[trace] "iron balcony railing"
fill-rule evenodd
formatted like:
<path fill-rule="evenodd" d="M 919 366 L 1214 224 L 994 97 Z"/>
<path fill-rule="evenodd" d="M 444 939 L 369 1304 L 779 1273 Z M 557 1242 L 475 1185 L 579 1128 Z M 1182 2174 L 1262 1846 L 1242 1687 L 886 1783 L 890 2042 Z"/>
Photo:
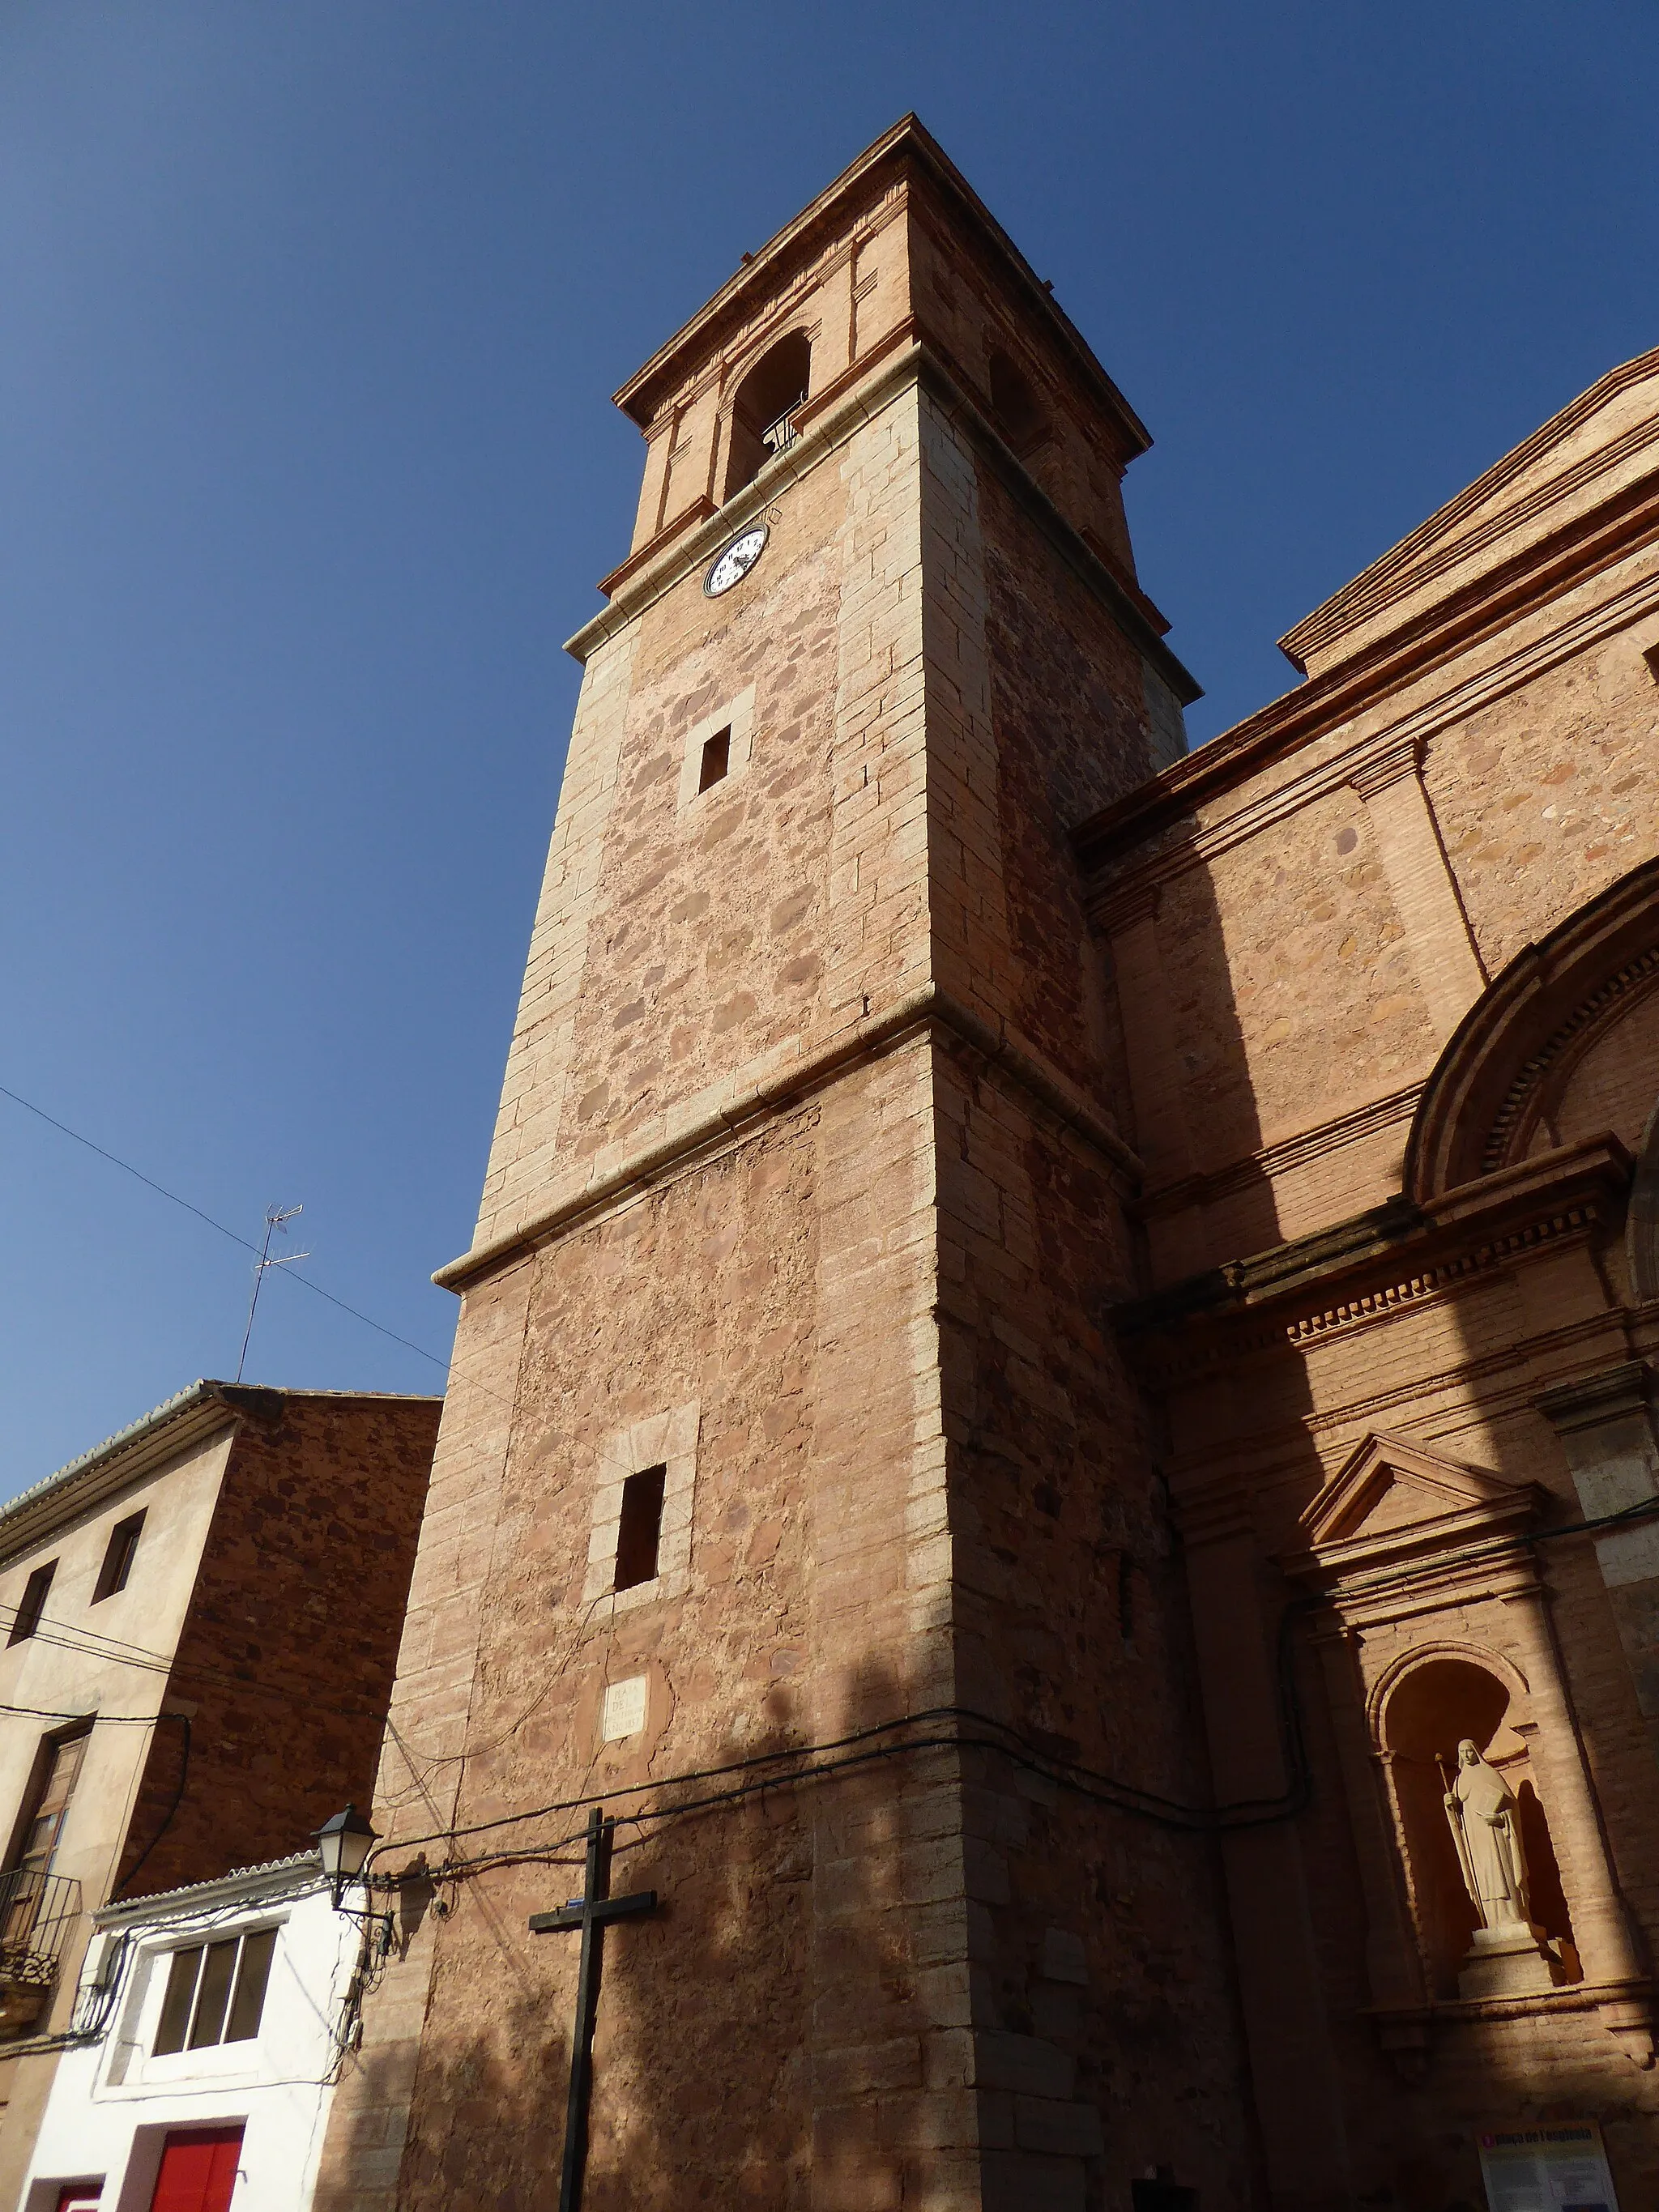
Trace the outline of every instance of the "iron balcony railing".
<path fill-rule="evenodd" d="M 793 420 L 794 414 L 802 403 L 798 399 L 792 406 L 761 432 L 762 441 L 771 456 L 775 457 L 787 450 L 795 441 L 797 434 Z"/>
<path fill-rule="evenodd" d="M 24 1869 L 13 1869 L 0 1875 L 0 1987 L 26 1984 L 46 1987 L 54 1980 L 68 1932 L 82 1911 L 80 1884 L 75 1880 Z"/>

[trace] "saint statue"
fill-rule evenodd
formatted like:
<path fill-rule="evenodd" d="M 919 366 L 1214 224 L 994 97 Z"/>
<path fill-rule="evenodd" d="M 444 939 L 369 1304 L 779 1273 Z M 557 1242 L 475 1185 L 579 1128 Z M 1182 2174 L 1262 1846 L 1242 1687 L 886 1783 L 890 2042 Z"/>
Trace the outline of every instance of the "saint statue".
<path fill-rule="evenodd" d="M 1456 1778 L 1443 1799 L 1467 1889 L 1486 1929 L 1527 1928 L 1530 1920 L 1527 1877 L 1518 1817 L 1517 1800 L 1503 1775 L 1486 1763 L 1474 1740 L 1463 1739 L 1458 1746 Z"/>

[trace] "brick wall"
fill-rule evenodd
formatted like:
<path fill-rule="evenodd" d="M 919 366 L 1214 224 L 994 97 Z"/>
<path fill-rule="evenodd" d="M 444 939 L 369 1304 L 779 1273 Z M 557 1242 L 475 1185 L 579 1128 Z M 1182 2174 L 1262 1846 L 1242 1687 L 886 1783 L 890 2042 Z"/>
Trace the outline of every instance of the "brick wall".
<path fill-rule="evenodd" d="M 118 1886 L 147 1895 L 305 1849 L 316 1828 L 348 1801 L 369 1804 L 440 1413 L 440 1401 L 260 1392 L 231 1448 L 162 1706 L 191 1716 L 188 1774 L 183 1773 L 181 1731 L 158 1727 L 130 1820 Z"/>

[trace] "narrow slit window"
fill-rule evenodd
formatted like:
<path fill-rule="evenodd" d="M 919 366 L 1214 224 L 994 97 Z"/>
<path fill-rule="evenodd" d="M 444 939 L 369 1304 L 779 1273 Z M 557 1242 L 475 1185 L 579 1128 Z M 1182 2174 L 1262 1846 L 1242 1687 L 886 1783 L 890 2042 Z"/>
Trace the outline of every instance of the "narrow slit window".
<path fill-rule="evenodd" d="M 698 791 L 700 794 L 728 775 L 732 732 L 729 726 L 714 733 L 703 744 L 699 773 Z"/>
<path fill-rule="evenodd" d="M 32 1571 L 28 1577 L 9 1634 L 8 1644 L 15 1644 L 32 1638 L 36 1632 L 47 1601 L 58 1563 L 54 1560 Z"/>
<path fill-rule="evenodd" d="M 146 1516 L 141 1511 L 118 1523 L 112 1532 L 91 1601 L 99 1602 L 126 1588 Z"/>
<path fill-rule="evenodd" d="M 666 1469 L 665 1464 L 659 1464 L 629 1476 L 624 1482 L 619 1521 L 614 1589 L 618 1593 L 653 1580 L 658 1574 Z"/>

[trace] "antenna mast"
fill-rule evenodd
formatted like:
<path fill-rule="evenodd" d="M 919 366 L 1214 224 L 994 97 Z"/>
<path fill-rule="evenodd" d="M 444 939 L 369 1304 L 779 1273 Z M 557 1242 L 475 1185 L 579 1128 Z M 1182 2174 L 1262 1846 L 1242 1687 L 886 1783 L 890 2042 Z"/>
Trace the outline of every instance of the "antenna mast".
<path fill-rule="evenodd" d="M 253 1267 L 253 1286 L 234 1381 L 240 1383 L 264 1276 L 267 1270 L 310 1256 L 308 1252 L 298 1252 L 273 1258 L 269 1254 L 274 1231 L 304 1211 L 301 1203 L 287 1208 L 268 1207 L 264 1215 L 265 1231 L 259 1258 Z"/>

